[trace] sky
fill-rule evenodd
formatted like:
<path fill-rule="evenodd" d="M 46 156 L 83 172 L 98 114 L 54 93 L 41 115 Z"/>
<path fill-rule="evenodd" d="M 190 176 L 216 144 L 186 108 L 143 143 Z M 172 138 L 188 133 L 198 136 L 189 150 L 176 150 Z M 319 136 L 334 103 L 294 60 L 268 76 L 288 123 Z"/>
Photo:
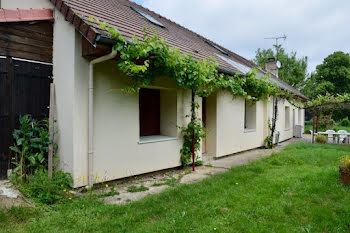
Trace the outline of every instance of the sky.
<path fill-rule="evenodd" d="M 322 63 L 324 58 L 336 51 L 350 52 L 350 0 L 244 0 L 133 0 L 139 4 L 179 24 L 208 38 L 248 59 L 253 59 L 258 48 L 272 48 L 275 41 L 263 38 L 287 35 L 287 40 L 279 40 L 287 52 L 296 51 L 298 57 L 308 56 L 308 72 L 315 71 L 317 65 Z"/>

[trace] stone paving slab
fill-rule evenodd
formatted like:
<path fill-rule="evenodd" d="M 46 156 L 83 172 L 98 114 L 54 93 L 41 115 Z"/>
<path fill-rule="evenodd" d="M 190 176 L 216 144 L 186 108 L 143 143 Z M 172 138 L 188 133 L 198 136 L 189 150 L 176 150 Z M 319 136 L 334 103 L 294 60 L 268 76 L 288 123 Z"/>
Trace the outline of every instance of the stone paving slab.
<path fill-rule="evenodd" d="M 11 185 L 11 183 L 7 180 L 1 180 L 0 183 L 0 208 L 10 208 L 14 206 L 17 207 L 21 206 L 22 207 L 34 207 L 34 205 L 33 205 L 27 201 L 25 199 L 19 191 Z"/>
<path fill-rule="evenodd" d="M 280 145 L 272 149 L 255 149 L 243 152 L 242 152 L 214 160 L 210 160 L 205 162 L 205 164 L 209 164 L 214 167 L 220 168 L 224 168 L 229 169 L 236 166 L 240 166 L 245 165 L 253 161 L 258 160 L 262 158 L 270 156 L 272 153 L 276 153 L 282 150 L 287 145 L 292 143 L 304 141 L 306 142 L 309 140 L 306 138 L 294 138 L 287 141 L 282 142 Z"/>

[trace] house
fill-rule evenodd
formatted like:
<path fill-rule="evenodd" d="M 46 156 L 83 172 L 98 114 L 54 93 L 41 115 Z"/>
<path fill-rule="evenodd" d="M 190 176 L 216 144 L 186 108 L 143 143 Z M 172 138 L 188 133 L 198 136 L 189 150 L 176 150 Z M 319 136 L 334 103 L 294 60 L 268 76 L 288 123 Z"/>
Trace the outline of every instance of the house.
<path fill-rule="evenodd" d="M 130 82 L 130 78 L 118 70 L 114 56 L 110 55 L 114 42 L 99 24 L 90 21 L 89 17 L 97 18 L 118 29 L 125 38 L 129 39 L 134 35 L 142 37 L 144 28 L 150 28 L 166 40 L 172 46 L 198 59 L 214 56 L 219 63 L 219 71 L 229 73 L 245 73 L 254 68 L 258 68 L 255 64 L 231 51 L 153 12 L 127 0 L 97 0 L 93 1 L 77 0 L 1 0 L 1 5 L 4 9 L 2 18 L 12 19 L 5 14 L 12 14 L 12 18 L 22 22 L 50 22 L 53 29 L 53 50 L 52 54 L 53 80 L 56 90 L 56 119 L 59 132 L 57 136 L 59 164 L 61 168 L 73 175 L 75 187 L 89 185 L 88 176 L 95 183 L 127 177 L 180 166 L 180 150 L 182 146 L 182 138 L 178 127 L 186 124 L 189 120 L 186 116 L 190 111 L 191 92 L 176 87 L 171 78 L 165 77 L 156 81 L 153 85 L 141 89 L 139 95 L 130 95 L 122 91 Z M 269 131 L 267 121 L 272 119 L 273 109 L 272 99 L 251 104 L 242 98 L 234 98 L 224 91 L 219 91 L 205 99 L 200 100 L 203 123 L 209 131 L 206 139 L 202 141 L 202 153 L 206 153 L 216 158 L 262 146 Z M 276 130 L 280 132 L 280 142 L 293 137 L 294 125 L 304 125 L 304 110 L 297 108 L 287 101 L 278 101 L 279 117 Z M 301 93 L 279 79 L 273 74 L 274 70 L 265 71 L 260 69 L 260 77 L 267 72 L 271 77 L 270 79 L 282 88 L 292 92 L 302 100 L 307 99 Z M 34 11 L 43 12 L 43 8 L 52 10 L 53 19 L 36 19 Z M 12 56 L 10 47 L 0 51 L 8 51 L 3 56 Z M 27 20 L 23 15 L 32 15 Z M 9 10 L 18 8 L 17 13 Z M 103 59 L 92 60 L 99 57 Z M 16 54 L 21 58 L 21 53 Z M 93 82 L 89 82 L 89 76 Z"/>

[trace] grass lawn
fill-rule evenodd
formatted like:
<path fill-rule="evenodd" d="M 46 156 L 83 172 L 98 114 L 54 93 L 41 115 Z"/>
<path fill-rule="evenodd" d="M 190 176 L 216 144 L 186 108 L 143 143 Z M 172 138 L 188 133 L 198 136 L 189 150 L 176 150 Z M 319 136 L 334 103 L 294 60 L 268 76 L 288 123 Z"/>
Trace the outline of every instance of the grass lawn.
<path fill-rule="evenodd" d="M 32 210 L 17 208 L 5 211 L 0 211 L 0 228 L 5 232 L 129 232 L 137 233 L 174 232 L 182 233 L 189 232 L 269 232 L 287 233 L 298 232 L 350 232 L 350 190 L 338 182 L 338 159 L 345 154 L 350 154 L 350 146 L 334 145 L 322 145 L 299 143 L 289 146 L 280 153 L 245 166 L 233 168 L 228 172 L 214 176 L 194 184 L 181 185 L 168 189 L 160 194 L 148 197 L 140 201 L 121 206 L 106 205 L 92 198 L 81 198 L 57 204 L 53 206 L 37 210 Z"/>

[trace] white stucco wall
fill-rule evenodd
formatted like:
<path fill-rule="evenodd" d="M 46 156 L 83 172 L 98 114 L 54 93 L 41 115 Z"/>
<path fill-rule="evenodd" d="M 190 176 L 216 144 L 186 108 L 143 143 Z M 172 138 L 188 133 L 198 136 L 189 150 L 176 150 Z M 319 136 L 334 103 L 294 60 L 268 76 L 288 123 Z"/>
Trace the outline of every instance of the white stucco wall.
<path fill-rule="evenodd" d="M 53 8 L 53 4 L 48 0 L 0 0 L 1 2 L 1 7 L 4 8 L 8 8 L 12 9 L 17 8 Z"/>
<path fill-rule="evenodd" d="M 303 109 L 299 109 L 294 106 L 287 101 L 288 100 L 283 100 L 279 99 L 278 104 L 278 114 L 276 126 L 276 133 L 280 131 L 280 141 L 284 141 L 289 139 L 293 137 L 293 133 L 294 127 L 295 125 L 299 125 L 299 116 L 298 111 L 300 111 L 300 123 L 304 128 L 304 111 Z M 290 127 L 288 128 L 285 127 L 286 124 L 285 119 L 286 119 L 285 114 L 285 107 L 288 106 L 290 110 L 289 112 L 290 114 Z M 272 104 L 272 100 L 271 99 L 268 103 L 268 109 L 269 119 L 272 119 L 273 108 Z M 293 109 L 295 112 L 295 121 L 293 126 L 293 124 Z"/>
<path fill-rule="evenodd" d="M 139 99 L 137 94 L 127 94 L 122 91 L 122 88 L 127 87 L 127 82 L 129 78 L 117 70 L 114 62 L 108 62 L 96 66 L 95 80 L 94 127 L 94 145 L 95 151 L 94 168 L 94 172 L 97 177 L 95 181 L 100 182 L 107 180 L 111 180 L 174 167 L 180 166 L 180 159 L 179 152 L 182 146 L 182 139 L 177 129 L 177 139 L 168 141 L 155 142 L 142 144 L 140 140 L 139 131 Z M 173 129 L 183 121 L 184 115 L 188 114 L 189 108 L 183 105 L 190 98 L 181 90 L 177 90 L 177 95 L 176 100 L 169 97 L 168 102 L 178 101 L 173 110 L 169 105 L 169 111 L 177 111 L 173 113 L 177 118 L 174 123 L 169 116 L 168 126 Z M 163 85 L 159 86 L 155 85 L 155 87 L 162 88 L 170 88 L 175 92 L 174 85 Z M 167 97 L 162 95 L 163 99 Z"/>
<path fill-rule="evenodd" d="M 207 124 L 208 134 L 206 139 L 207 147 L 207 153 L 216 157 L 220 157 L 251 149 L 263 146 L 264 140 L 269 133 L 268 125 L 267 121 L 272 119 L 273 105 L 271 97 L 266 101 L 260 101 L 256 103 L 256 126 L 254 130 L 244 130 L 244 122 L 245 100 L 242 98 L 237 97 L 233 98 L 228 92 L 221 91 L 207 99 Z M 299 116 L 298 112 L 299 110 L 301 119 L 300 124 L 304 126 L 304 110 L 297 109 L 288 102 L 284 100 L 280 100 L 278 104 L 278 118 L 275 132 L 280 131 L 280 141 L 284 141 L 293 137 L 293 109 L 295 109 L 295 125 L 299 124 Z M 290 125 L 289 129 L 285 129 L 285 106 L 290 107 Z M 214 116 L 213 112 L 217 113 Z"/>
<path fill-rule="evenodd" d="M 253 130 L 244 130 L 244 116 L 245 100 L 242 98 L 233 98 L 231 94 L 221 90 L 217 95 L 217 127 L 216 132 L 217 138 L 216 151 L 215 156 L 219 157 L 242 151 L 258 147 L 262 145 L 264 138 L 264 115 L 263 102 L 260 101 L 256 103 L 256 128 Z"/>

